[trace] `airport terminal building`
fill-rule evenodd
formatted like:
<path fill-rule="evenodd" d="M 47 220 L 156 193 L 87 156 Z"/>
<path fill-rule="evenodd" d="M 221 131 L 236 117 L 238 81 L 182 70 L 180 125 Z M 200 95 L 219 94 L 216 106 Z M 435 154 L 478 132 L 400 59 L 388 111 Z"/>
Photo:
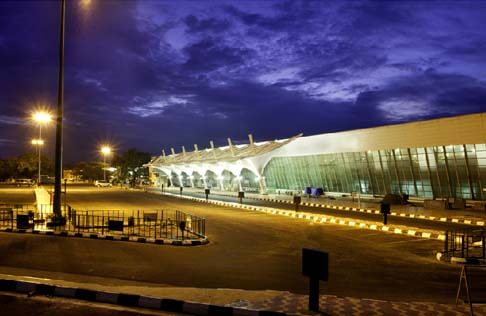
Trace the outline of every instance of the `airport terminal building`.
<path fill-rule="evenodd" d="M 486 200 L 486 194 L 483 190 L 486 184 L 486 112 L 424 121 L 309 136 L 298 135 L 285 139 L 255 142 L 250 134 L 247 144 L 233 144 L 229 138 L 227 146 L 215 147 L 211 141 L 209 148 L 200 149 L 194 144 L 194 150 L 177 152 L 171 148 L 171 154 L 155 157 L 148 165 L 159 186 L 179 186 L 228 191 L 244 191 L 265 193 L 286 192 L 300 192 L 306 187 L 321 187 L 326 192 L 346 193 L 355 192 L 377 196 L 388 194 L 404 194 L 423 199 L 458 197 L 473 200 Z"/>

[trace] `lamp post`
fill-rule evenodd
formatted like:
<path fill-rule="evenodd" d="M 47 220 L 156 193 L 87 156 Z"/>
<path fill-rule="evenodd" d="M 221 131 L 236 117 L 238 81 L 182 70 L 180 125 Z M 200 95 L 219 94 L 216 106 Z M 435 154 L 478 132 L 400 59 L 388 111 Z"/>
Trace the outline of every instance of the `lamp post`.
<path fill-rule="evenodd" d="M 34 122 L 38 124 L 39 128 L 39 134 L 38 139 L 34 139 L 31 143 L 38 148 L 38 184 L 40 184 L 41 178 L 41 149 L 44 144 L 44 140 L 42 140 L 42 126 L 47 124 L 52 121 L 52 117 L 50 113 L 43 111 L 38 111 L 33 113 L 32 118 Z"/>
<path fill-rule="evenodd" d="M 62 158 L 63 156 L 63 109 L 64 87 L 64 46 L 65 24 L 65 20 L 66 0 L 60 0 L 60 24 L 59 61 L 57 105 L 56 126 L 56 136 L 55 159 L 55 183 L 54 187 L 53 210 L 56 219 L 54 224 L 61 224 L 62 220 L 61 207 L 61 181 L 63 170 Z"/>
<path fill-rule="evenodd" d="M 31 144 L 37 147 L 38 155 L 38 175 L 37 184 L 40 184 L 41 168 L 41 148 L 43 144 L 44 146 L 44 142 L 43 140 L 39 138 L 40 139 L 32 139 Z"/>
<path fill-rule="evenodd" d="M 111 151 L 111 147 L 107 146 L 102 146 L 100 151 L 103 156 L 103 178 L 105 182 L 106 180 L 106 156 L 110 154 L 112 150 Z"/>

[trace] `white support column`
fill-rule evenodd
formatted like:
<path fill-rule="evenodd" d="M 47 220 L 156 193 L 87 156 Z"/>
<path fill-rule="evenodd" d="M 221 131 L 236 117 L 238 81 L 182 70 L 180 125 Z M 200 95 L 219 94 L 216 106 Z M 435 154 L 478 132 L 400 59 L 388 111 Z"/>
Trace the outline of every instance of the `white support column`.
<path fill-rule="evenodd" d="M 225 191 L 224 188 L 224 177 L 222 173 L 218 176 L 218 180 L 220 184 L 221 190 L 222 191 L 224 192 Z"/>
<path fill-rule="evenodd" d="M 259 177 L 259 181 L 257 182 L 259 182 L 260 190 L 260 194 L 265 194 L 267 190 L 266 187 L 266 180 L 264 176 L 257 176 Z"/>
<path fill-rule="evenodd" d="M 194 181 L 194 177 L 192 173 L 191 173 L 189 177 L 192 189 L 193 188 L 195 188 Z"/>

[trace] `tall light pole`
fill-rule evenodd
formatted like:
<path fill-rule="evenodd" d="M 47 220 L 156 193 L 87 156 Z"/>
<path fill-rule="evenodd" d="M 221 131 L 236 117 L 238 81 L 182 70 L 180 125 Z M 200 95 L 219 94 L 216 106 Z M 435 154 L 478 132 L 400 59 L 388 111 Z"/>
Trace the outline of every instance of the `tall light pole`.
<path fill-rule="evenodd" d="M 64 46 L 65 24 L 65 18 L 66 0 L 61 0 L 60 5 L 60 32 L 59 55 L 58 91 L 57 100 L 56 132 L 55 166 L 55 183 L 54 187 L 53 210 L 55 217 L 54 223 L 58 224 L 62 224 L 61 203 L 61 181 L 63 168 L 62 164 L 63 150 L 63 108 L 64 86 Z"/>
<path fill-rule="evenodd" d="M 44 140 L 40 139 L 33 139 L 31 140 L 31 144 L 37 147 L 38 157 L 38 176 L 37 183 L 38 185 L 40 184 L 40 180 L 41 170 L 40 172 L 41 166 L 41 148 L 44 144 Z"/>
<path fill-rule="evenodd" d="M 42 126 L 47 124 L 52 121 L 52 117 L 50 113 L 43 111 L 38 111 L 33 113 L 32 118 L 34 122 L 38 124 L 39 128 L 39 134 L 38 139 L 35 139 L 31 141 L 32 145 L 37 146 L 38 150 L 38 176 L 37 183 L 40 184 L 41 178 L 41 149 L 44 144 L 44 140 L 42 138 Z"/>
<path fill-rule="evenodd" d="M 106 146 L 102 146 L 100 151 L 103 156 L 103 178 L 105 182 L 106 180 L 106 156 L 107 156 L 112 152 L 111 147 L 104 145 Z"/>

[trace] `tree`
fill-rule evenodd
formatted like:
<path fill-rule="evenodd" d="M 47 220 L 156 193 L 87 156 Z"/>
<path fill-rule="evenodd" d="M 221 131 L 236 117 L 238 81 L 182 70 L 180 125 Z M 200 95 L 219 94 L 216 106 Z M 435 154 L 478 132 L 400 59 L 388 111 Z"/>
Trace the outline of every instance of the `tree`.
<path fill-rule="evenodd" d="M 113 165 L 117 168 L 116 175 L 117 179 L 123 182 L 129 180 L 132 186 L 135 185 L 142 176 L 148 176 L 148 170 L 143 165 L 149 162 L 152 158 L 150 153 L 138 151 L 138 150 L 133 148 L 128 150 L 121 155 L 117 156 L 113 159 Z"/>
<path fill-rule="evenodd" d="M 0 179 L 5 180 L 11 178 L 32 178 L 37 177 L 38 169 L 38 156 L 33 153 L 27 153 L 19 156 L 0 159 Z M 42 157 L 42 172 L 45 174 L 50 174 L 53 170 L 53 166 L 51 161 L 46 157 Z"/>
<path fill-rule="evenodd" d="M 72 167 L 73 171 L 73 175 L 81 177 L 84 180 L 95 180 L 102 179 L 103 175 L 102 164 L 98 162 L 79 162 Z"/>

